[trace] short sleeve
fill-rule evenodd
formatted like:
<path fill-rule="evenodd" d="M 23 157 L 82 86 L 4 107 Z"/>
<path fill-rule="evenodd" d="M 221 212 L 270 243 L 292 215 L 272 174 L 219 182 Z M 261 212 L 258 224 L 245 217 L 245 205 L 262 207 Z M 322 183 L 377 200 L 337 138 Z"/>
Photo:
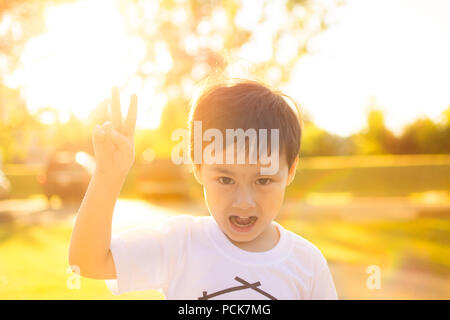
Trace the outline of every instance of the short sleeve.
<path fill-rule="evenodd" d="M 336 290 L 332 276 L 328 266 L 326 262 L 325 262 L 318 271 L 315 276 L 313 281 L 311 295 L 310 299 L 315 300 L 336 300 L 338 299 Z"/>
<path fill-rule="evenodd" d="M 116 279 L 105 280 L 106 285 L 112 293 L 116 295 L 131 291 L 150 290 L 156 290 L 164 288 L 168 285 L 169 279 L 174 270 L 175 266 L 180 267 L 182 247 L 183 242 L 181 238 L 186 235 L 187 226 L 186 226 L 184 217 L 179 216 L 170 218 L 165 222 L 156 227 L 136 227 L 122 232 L 111 237 L 110 249 L 112 253 L 116 271 Z"/>

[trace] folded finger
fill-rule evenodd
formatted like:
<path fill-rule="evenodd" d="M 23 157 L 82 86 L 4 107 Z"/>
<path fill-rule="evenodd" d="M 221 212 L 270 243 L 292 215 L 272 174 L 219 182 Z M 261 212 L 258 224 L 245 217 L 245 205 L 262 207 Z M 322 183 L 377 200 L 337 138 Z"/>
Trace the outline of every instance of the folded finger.
<path fill-rule="evenodd" d="M 120 133 L 116 130 L 112 130 L 111 133 L 112 142 L 119 148 L 127 146 L 129 146 L 129 143 L 126 137 Z"/>
<path fill-rule="evenodd" d="M 113 124 L 109 121 L 106 121 L 102 126 L 102 131 L 103 129 L 106 133 L 110 133 L 114 128 Z"/>
<path fill-rule="evenodd" d="M 106 133 L 99 125 L 96 125 L 93 131 L 93 137 L 95 140 L 96 141 L 100 142 L 105 141 Z"/>

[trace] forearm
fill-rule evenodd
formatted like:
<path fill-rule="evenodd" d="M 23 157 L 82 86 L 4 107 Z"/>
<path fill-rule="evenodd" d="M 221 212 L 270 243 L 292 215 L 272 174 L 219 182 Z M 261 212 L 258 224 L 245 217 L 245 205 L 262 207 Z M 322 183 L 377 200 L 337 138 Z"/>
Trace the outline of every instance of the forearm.
<path fill-rule="evenodd" d="M 125 178 L 109 176 L 95 173 L 92 177 L 83 200 L 77 214 L 71 238 L 69 253 L 69 264 L 76 265 L 81 269 L 88 268 L 102 262 L 107 257 L 110 247 L 112 218 L 116 201 L 120 193 Z"/>

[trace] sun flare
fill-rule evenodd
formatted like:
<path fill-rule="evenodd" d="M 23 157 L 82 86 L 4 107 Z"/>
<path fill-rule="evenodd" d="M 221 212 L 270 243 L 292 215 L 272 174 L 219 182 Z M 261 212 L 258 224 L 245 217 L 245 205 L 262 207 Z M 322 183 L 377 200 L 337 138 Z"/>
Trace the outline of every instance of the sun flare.
<path fill-rule="evenodd" d="M 29 40 L 21 57 L 21 67 L 9 79 L 9 84 L 14 87 L 21 86 L 30 112 L 34 113 L 45 106 L 58 110 L 58 119 L 63 122 L 67 120 L 70 113 L 81 119 L 86 119 L 93 110 L 105 99 L 109 98 L 109 93 L 112 86 L 118 86 L 123 89 L 122 102 L 123 114 L 128 107 L 129 95 L 136 92 L 139 96 L 141 109 L 153 115 L 158 115 L 166 100 L 156 94 L 154 82 L 133 81 L 140 63 L 144 57 L 146 48 L 143 39 L 127 33 L 123 17 L 114 1 L 101 0 L 97 1 L 85 1 L 48 7 L 45 12 L 46 33 Z M 156 45 L 157 59 L 167 72 L 171 67 L 171 57 L 162 43 Z M 139 123 L 141 127 L 158 127 L 160 117 L 146 117 L 154 121 Z M 145 109 L 151 105 L 150 111 Z"/>

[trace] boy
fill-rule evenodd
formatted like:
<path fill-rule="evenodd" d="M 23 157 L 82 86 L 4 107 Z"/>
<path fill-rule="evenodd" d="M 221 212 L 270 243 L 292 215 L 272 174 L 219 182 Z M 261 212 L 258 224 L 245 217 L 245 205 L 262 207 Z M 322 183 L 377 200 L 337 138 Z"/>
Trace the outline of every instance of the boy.
<path fill-rule="evenodd" d="M 206 204 L 210 213 L 209 217 L 175 216 L 157 228 L 135 228 L 111 237 L 112 212 L 122 185 L 134 159 L 133 135 L 136 118 L 137 98 L 132 97 L 127 118 L 123 123 L 120 113 L 118 89 L 114 88 L 112 94 L 112 123 L 108 122 L 94 130 L 93 141 L 97 164 L 96 171 L 91 181 L 78 213 L 70 245 L 69 264 L 78 266 L 78 272 L 83 276 L 96 279 L 105 279 L 108 287 L 115 294 L 137 290 L 162 289 L 167 299 L 245 299 L 249 300 L 270 299 L 338 299 L 326 259 L 314 245 L 274 221 L 282 205 L 285 189 L 294 179 L 300 147 L 302 122 L 300 111 L 296 112 L 287 102 L 285 95 L 258 82 L 247 80 L 236 80 L 211 86 L 192 102 L 189 122 L 191 155 L 195 177 L 203 187 Z M 276 132 L 279 139 L 260 139 L 259 146 L 268 146 L 271 160 L 276 156 L 277 165 L 274 172 L 261 174 L 268 164 L 258 152 L 257 162 L 251 160 L 252 141 L 245 143 L 245 162 L 236 159 L 244 153 L 233 140 L 227 142 L 223 150 L 212 150 L 202 146 L 200 159 L 195 154 L 195 125 L 200 122 L 204 131 L 213 130 L 217 141 L 219 132 L 226 136 L 233 129 Z M 227 161 L 211 161 L 211 157 L 222 160 L 225 152 Z"/>

